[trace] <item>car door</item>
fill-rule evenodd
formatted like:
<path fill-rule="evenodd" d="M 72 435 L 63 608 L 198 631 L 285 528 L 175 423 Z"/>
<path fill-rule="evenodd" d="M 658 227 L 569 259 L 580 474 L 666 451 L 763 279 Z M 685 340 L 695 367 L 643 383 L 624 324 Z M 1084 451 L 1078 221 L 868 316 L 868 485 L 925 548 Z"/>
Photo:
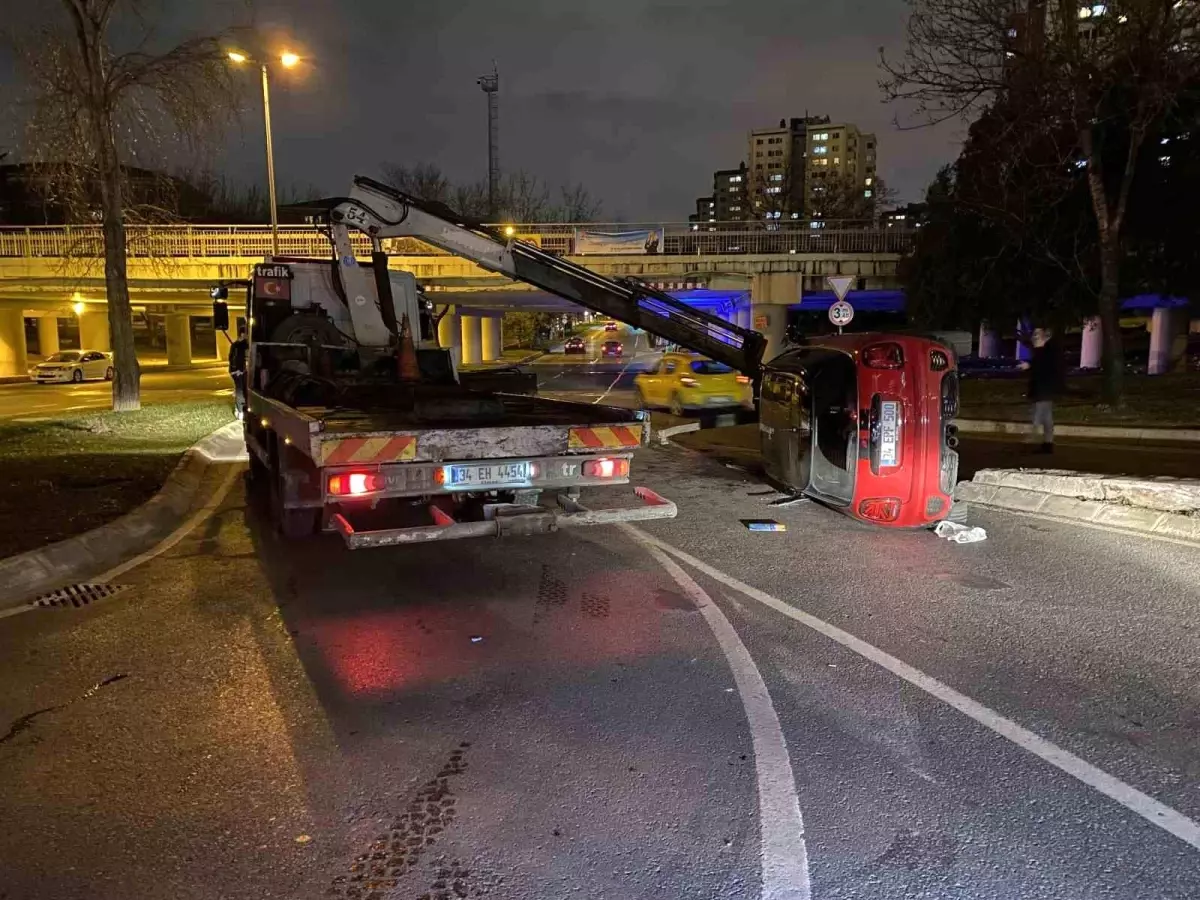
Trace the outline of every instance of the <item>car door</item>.
<path fill-rule="evenodd" d="M 786 427 L 786 411 L 796 378 L 790 373 L 781 371 L 771 371 L 764 376 L 760 395 L 760 439 L 764 464 L 768 476 L 778 481 L 786 482 L 785 471 L 780 430 Z"/>
<path fill-rule="evenodd" d="M 655 388 L 655 405 L 664 407 L 669 405 L 671 397 L 675 390 L 680 362 L 678 357 L 665 357 L 660 368 L 660 374 L 656 377 Z"/>
<path fill-rule="evenodd" d="M 91 351 L 83 355 L 82 367 L 84 372 L 84 377 L 88 379 L 104 379 L 107 365 L 107 361 L 103 353 L 95 351 Z"/>

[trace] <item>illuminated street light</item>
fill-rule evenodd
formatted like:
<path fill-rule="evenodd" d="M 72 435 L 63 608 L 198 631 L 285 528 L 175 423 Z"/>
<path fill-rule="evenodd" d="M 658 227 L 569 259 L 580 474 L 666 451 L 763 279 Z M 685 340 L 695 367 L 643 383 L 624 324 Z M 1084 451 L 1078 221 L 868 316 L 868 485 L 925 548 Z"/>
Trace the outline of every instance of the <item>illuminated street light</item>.
<path fill-rule="evenodd" d="M 504 232 L 506 236 L 513 236 L 515 233 L 515 229 L 513 225 L 509 225 L 504 227 Z"/>
<path fill-rule="evenodd" d="M 76 300 L 72 305 L 72 310 L 77 316 L 81 316 L 86 311 L 86 304 L 81 300 Z"/>
<path fill-rule="evenodd" d="M 270 99 L 268 67 L 266 62 L 260 62 L 261 68 L 267 160 L 270 214 L 271 216 L 272 256 L 279 256 L 278 222 L 272 132 L 270 117 Z M 280 64 L 287 69 L 292 69 L 301 62 L 301 56 L 291 51 L 283 51 L 278 58 Z M 229 50 L 227 54 L 228 59 L 235 64 L 254 62 L 248 54 L 237 50 Z"/>

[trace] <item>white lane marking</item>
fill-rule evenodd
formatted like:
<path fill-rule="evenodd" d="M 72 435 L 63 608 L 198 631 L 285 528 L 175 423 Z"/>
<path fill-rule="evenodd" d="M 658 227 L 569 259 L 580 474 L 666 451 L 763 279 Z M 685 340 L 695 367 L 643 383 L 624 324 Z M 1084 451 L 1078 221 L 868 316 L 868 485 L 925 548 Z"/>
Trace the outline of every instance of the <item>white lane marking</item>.
<path fill-rule="evenodd" d="M 1200 824 L 1150 796 L 1142 792 L 899 659 L 845 631 L 743 582 L 644 532 L 638 532 L 651 544 L 717 581 L 803 624 L 952 707 L 981 725 L 1120 804 L 1152 824 L 1168 832 L 1196 849 L 1200 849 Z"/>
<path fill-rule="evenodd" d="M 634 344 L 634 352 L 605 391 L 593 402 L 593 405 L 600 404 L 615 387 L 618 382 L 628 369 L 633 363 L 636 356 L 637 346 L 640 335 L 635 335 Z"/>
<path fill-rule="evenodd" d="M 761 900 L 810 900 L 811 892 L 803 820 L 786 743 L 779 720 L 763 678 L 748 650 L 727 618 L 707 593 L 645 533 L 630 525 L 620 525 L 626 534 L 639 543 L 668 573 L 700 611 L 727 659 L 747 718 L 752 740 L 756 768 L 760 832 Z"/>

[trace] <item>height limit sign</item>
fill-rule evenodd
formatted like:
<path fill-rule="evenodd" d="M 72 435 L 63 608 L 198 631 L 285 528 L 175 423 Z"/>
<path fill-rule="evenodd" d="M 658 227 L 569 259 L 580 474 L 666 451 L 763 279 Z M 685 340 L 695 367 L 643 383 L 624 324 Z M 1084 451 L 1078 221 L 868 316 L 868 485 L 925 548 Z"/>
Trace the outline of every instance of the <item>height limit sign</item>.
<path fill-rule="evenodd" d="M 828 317 L 831 323 L 837 327 L 840 334 L 842 329 L 850 324 L 854 316 L 854 307 L 845 299 L 854 280 L 853 276 L 828 276 L 827 280 L 837 299 L 835 303 L 829 308 Z"/>

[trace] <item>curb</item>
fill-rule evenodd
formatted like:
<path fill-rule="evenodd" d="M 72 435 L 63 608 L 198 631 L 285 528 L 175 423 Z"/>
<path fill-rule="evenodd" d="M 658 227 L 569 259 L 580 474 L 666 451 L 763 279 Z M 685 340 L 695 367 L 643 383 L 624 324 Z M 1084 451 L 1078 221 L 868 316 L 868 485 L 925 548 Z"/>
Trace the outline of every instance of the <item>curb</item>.
<path fill-rule="evenodd" d="M 1060 471 L 985 469 L 976 473 L 972 481 L 959 483 L 954 498 L 985 507 L 1119 530 L 1200 545 L 1200 480 L 1140 479 L 1071 473 Z"/>
<path fill-rule="evenodd" d="M 160 491 L 147 502 L 114 521 L 87 532 L 38 549 L 0 560 L 0 583 L 5 587 L 0 599 L 0 609 L 23 605 L 32 598 L 108 568 L 139 552 L 151 547 L 180 524 L 193 507 L 207 472 L 215 465 L 241 462 L 247 458 L 242 444 L 240 423 L 232 422 L 202 439 L 186 451 Z"/>
<path fill-rule="evenodd" d="M 1188 443 L 1200 443 L 1200 429 L 1101 426 L 1056 424 L 1054 430 L 1056 436 L 1092 439 L 1115 439 L 1134 442 L 1157 443 L 1183 442 Z M 1027 422 L 973 419 L 955 419 L 961 433 L 993 433 L 1026 436 L 1032 434 L 1032 425 Z"/>

